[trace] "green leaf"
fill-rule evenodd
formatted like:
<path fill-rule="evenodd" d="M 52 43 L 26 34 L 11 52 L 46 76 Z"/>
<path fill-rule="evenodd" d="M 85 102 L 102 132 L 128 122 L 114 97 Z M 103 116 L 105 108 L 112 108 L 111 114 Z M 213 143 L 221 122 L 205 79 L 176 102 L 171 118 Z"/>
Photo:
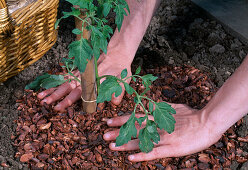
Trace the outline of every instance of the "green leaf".
<path fill-rule="evenodd" d="M 46 89 L 49 89 L 55 87 L 56 87 L 66 82 L 66 80 L 65 80 L 63 75 L 50 75 L 50 77 L 43 80 L 41 84 L 41 88 L 42 87 Z"/>
<path fill-rule="evenodd" d="M 123 71 L 122 69 L 121 75 L 121 79 L 122 79 L 126 78 L 128 73 L 127 70 L 128 69 L 124 69 Z"/>
<path fill-rule="evenodd" d="M 73 11 L 69 12 L 61 12 L 63 13 L 63 17 L 60 18 L 64 19 L 67 18 L 71 16 L 76 16 L 76 17 L 80 15 L 81 13 L 79 9 L 76 9 L 72 7 L 71 10 Z"/>
<path fill-rule="evenodd" d="M 149 111 L 152 113 L 154 109 L 153 106 L 154 106 L 152 102 L 150 100 L 149 102 Z"/>
<path fill-rule="evenodd" d="M 115 22 L 117 26 L 119 33 L 124 19 L 124 17 L 123 10 L 126 11 L 123 9 L 119 7 L 118 7 L 114 10 L 116 14 Z"/>
<path fill-rule="evenodd" d="M 62 11 L 63 15 L 60 19 L 58 19 L 55 24 L 55 28 L 56 30 L 61 20 L 67 18 L 71 16 L 79 16 L 81 13 L 79 9 L 76 9 L 72 7 L 71 10 L 73 11 L 69 12 L 63 12 Z"/>
<path fill-rule="evenodd" d="M 130 117 L 126 123 L 122 126 L 121 126 L 120 130 L 119 135 L 116 139 L 116 146 L 122 146 L 124 144 L 128 143 L 131 139 L 132 137 L 136 137 L 137 135 L 137 130 L 135 126 L 135 122 L 137 118 L 135 117 L 135 113 L 132 113 Z"/>
<path fill-rule="evenodd" d="M 102 32 L 105 37 L 110 38 L 110 34 L 113 34 L 113 30 L 110 26 L 106 25 L 104 25 L 103 30 Z"/>
<path fill-rule="evenodd" d="M 111 9 L 112 5 L 109 3 L 104 3 L 103 6 L 103 14 L 105 18 L 109 13 Z"/>
<path fill-rule="evenodd" d="M 152 151 L 152 150 L 154 146 L 153 142 L 157 143 L 161 140 L 160 139 L 159 133 L 158 133 L 156 124 L 153 121 L 149 120 L 148 119 L 146 127 L 140 130 L 139 135 L 139 137 L 138 137 L 140 141 L 139 144 L 139 146 L 142 152 L 148 153 L 148 152 Z"/>
<path fill-rule="evenodd" d="M 75 65 L 76 65 L 78 69 L 81 73 L 85 71 L 86 66 L 88 62 L 87 60 L 90 60 L 92 57 L 93 51 L 89 44 L 87 40 L 82 38 L 81 40 L 72 42 L 69 46 L 69 56 L 70 58 L 75 57 Z"/>
<path fill-rule="evenodd" d="M 142 76 L 142 79 L 145 85 L 152 85 L 150 84 L 158 78 L 159 77 L 156 77 L 151 74 L 147 74 L 147 75 Z"/>
<path fill-rule="evenodd" d="M 92 29 L 91 38 L 91 42 L 93 49 L 93 53 L 97 60 L 99 58 L 100 54 L 100 50 L 102 50 L 106 55 L 107 51 L 107 44 L 108 46 L 107 36 L 106 36 L 101 32 L 100 28 L 96 27 L 91 27 Z"/>
<path fill-rule="evenodd" d="M 101 31 L 100 32 L 100 28 L 93 26 L 89 27 L 91 28 L 92 32 L 93 33 L 101 37 L 103 37 L 103 35 Z"/>
<path fill-rule="evenodd" d="M 134 93 L 134 89 L 127 83 L 124 83 L 124 86 L 127 93 L 131 95 Z"/>
<path fill-rule="evenodd" d="M 143 95 L 148 91 L 149 91 L 150 88 L 149 87 L 152 83 L 154 81 L 158 78 L 156 77 L 151 74 L 147 74 L 147 75 L 142 76 L 142 80 L 144 81 L 142 81 L 145 86 L 146 89 L 145 89 L 141 95 Z"/>
<path fill-rule="evenodd" d="M 77 29 L 73 29 L 72 32 L 74 34 L 78 35 L 82 33 L 82 31 L 76 28 Z"/>
<path fill-rule="evenodd" d="M 71 3 L 73 5 L 77 5 L 82 9 L 89 9 L 89 3 L 91 2 L 92 4 L 92 0 L 66 0 L 66 1 Z"/>
<path fill-rule="evenodd" d="M 134 77 L 133 76 L 133 80 L 135 83 L 137 79 Z"/>
<path fill-rule="evenodd" d="M 172 115 L 173 114 L 177 113 L 176 112 L 170 105 L 164 102 L 160 102 L 160 103 L 155 102 L 155 110 L 153 112 L 154 120 L 157 124 L 158 126 L 161 130 L 163 129 L 169 133 L 172 133 L 174 130 L 176 121 Z"/>
<path fill-rule="evenodd" d="M 67 68 L 69 69 L 66 71 L 71 71 L 75 69 L 76 67 L 73 59 L 67 58 L 62 58 L 61 62 L 63 62 L 66 67 Z"/>
<path fill-rule="evenodd" d="M 42 83 L 42 79 L 43 80 L 50 77 L 51 76 L 47 73 L 46 73 L 42 75 L 37 77 L 36 78 L 34 81 L 29 84 L 25 86 L 25 90 L 26 88 L 27 90 L 30 89 L 36 91 L 40 89 L 41 88 L 40 84 Z"/>
<path fill-rule="evenodd" d="M 106 38 L 102 38 L 101 37 L 99 46 L 106 55 L 107 53 L 107 47 L 108 43 Z"/>
<path fill-rule="evenodd" d="M 62 75 L 51 75 L 47 73 L 43 74 L 42 76 L 38 76 L 35 80 L 26 86 L 25 89 L 31 89 L 36 91 L 40 89 L 41 87 L 47 89 L 58 86 L 59 85 L 60 85 L 67 81 L 65 79 L 64 81 L 64 76 Z"/>
<path fill-rule="evenodd" d="M 113 76 L 109 77 L 107 77 L 106 80 L 105 80 L 100 84 L 99 91 L 97 98 L 97 103 L 103 103 L 105 101 L 111 101 L 112 97 L 112 94 L 115 93 L 115 97 L 117 97 L 122 93 L 122 89 L 120 85 L 117 81 L 117 78 Z"/>
<path fill-rule="evenodd" d="M 136 70 L 135 75 L 138 75 L 141 71 L 141 67 L 139 66 Z"/>
<path fill-rule="evenodd" d="M 146 116 L 138 118 L 137 117 L 137 121 L 141 127 L 142 123 L 143 122 L 146 120 Z"/>

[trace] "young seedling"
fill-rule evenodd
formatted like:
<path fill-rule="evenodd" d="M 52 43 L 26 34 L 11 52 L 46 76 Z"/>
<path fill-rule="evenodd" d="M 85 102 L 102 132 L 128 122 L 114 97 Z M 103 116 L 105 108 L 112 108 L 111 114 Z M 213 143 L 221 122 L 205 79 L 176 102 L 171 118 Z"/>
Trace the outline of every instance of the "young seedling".
<path fill-rule="evenodd" d="M 39 90 L 41 87 L 47 89 L 60 85 L 68 81 L 76 80 L 80 82 L 80 79 L 73 74 L 73 70 L 78 69 L 82 73 L 85 71 L 87 63 L 94 55 L 95 67 L 95 73 L 97 88 L 97 97 L 96 102 L 100 103 L 111 100 L 113 93 L 117 97 L 121 94 L 122 90 L 121 83 L 123 83 L 127 93 L 135 96 L 134 99 L 135 105 L 134 110 L 128 120 L 120 129 L 120 133 L 116 140 L 116 145 L 120 146 L 129 142 L 132 137 L 140 139 L 139 146 L 142 152 L 149 152 L 154 148 L 154 143 L 158 143 L 160 140 L 158 129 L 164 130 L 171 134 L 174 130 L 175 124 L 175 120 L 173 116 L 176 112 L 170 105 L 165 102 L 156 102 L 145 96 L 146 92 L 150 90 L 149 86 L 158 78 L 150 74 L 142 76 L 139 75 L 141 69 L 139 66 L 134 75 L 127 77 L 127 69 L 124 69 L 121 73 L 121 78 L 110 75 L 98 76 L 97 61 L 101 53 L 102 52 L 107 53 L 108 40 L 113 32 L 112 28 L 108 25 L 108 14 L 112 11 L 116 13 L 115 22 L 119 31 L 120 31 L 124 17 L 130 13 L 128 5 L 125 0 L 100 0 L 96 1 L 90 0 L 66 0 L 73 5 L 85 10 L 85 18 L 80 17 L 81 13 L 79 9 L 71 8 L 71 12 L 63 12 L 63 17 L 58 20 L 55 26 L 56 27 L 63 18 L 67 18 L 71 16 L 75 17 L 82 22 L 82 29 L 75 28 L 72 32 L 77 35 L 81 35 L 81 38 L 73 42 L 69 46 L 69 53 L 68 58 L 63 58 L 64 66 L 68 73 L 64 75 L 50 75 L 46 73 L 41 76 L 36 78 L 33 82 L 26 86 L 26 89 Z M 126 81 L 128 79 L 138 80 L 136 78 L 140 78 L 145 88 L 143 92 L 140 94 L 131 87 Z M 139 105 L 143 108 L 145 115 L 142 117 L 137 118 L 134 116 Z M 144 128 L 140 130 L 138 137 L 137 134 L 137 130 L 135 126 L 136 121 L 141 126 L 142 122 L 147 122 Z M 89 41 L 83 37 L 84 28 L 91 32 L 91 35 Z M 147 100 L 149 103 L 149 109 L 146 109 L 142 102 L 143 100 Z M 154 117 L 154 121 L 148 119 L 148 115 L 152 115 Z M 73 78 L 67 79 L 63 78 L 66 76 L 70 76 Z M 100 83 L 100 79 L 105 79 L 101 84 Z"/>

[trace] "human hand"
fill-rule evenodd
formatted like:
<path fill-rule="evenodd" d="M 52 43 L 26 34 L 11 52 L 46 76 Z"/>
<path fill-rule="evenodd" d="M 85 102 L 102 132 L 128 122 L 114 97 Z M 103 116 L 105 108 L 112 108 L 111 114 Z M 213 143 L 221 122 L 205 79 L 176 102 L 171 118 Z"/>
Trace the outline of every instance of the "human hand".
<path fill-rule="evenodd" d="M 42 92 L 38 94 L 38 98 L 42 99 L 41 104 L 47 103 L 48 104 L 58 101 L 65 97 L 64 99 L 57 104 L 54 108 L 54 110 L 62 112 L 68 107 L 74 103 L 81 98 L 81 95 L 82 91 L 80 83 L 74 80 L 73 81 L 64 83 L 58 87 L 49 89 Z M 131 76 L 131 71 L 130 62 L 122 62 L 124 61 L 119 62 L 119 59 L 124 58 L 119 55 L 111 54 L 111 57 L 107 57 L 104 53 L 100 57 L 98 64 L 98 70 L 99 76 L 107 75 L 111 75 L 116 76 L 120 78 L 120 77 L 122 70 L 126 68 L 128 72 L 127 76 Z M 125 91 L 124 86 L 125 85 L 121 84 L 123 90 L 121 95 L 117 97 L 116 98 L 113 94 L 112 99 L 112 103 L 116 105 L 120 104 L 121 101 L 123 97 Z M 79 71 L 75 71 L 74 74 L 76 76 L 80 79 L 80 75 Z M 131 82 L 128 78 L 127 83 Z"/>
<path fill-rule="evenodd" d="M 195 110 L 185 105 L 181 104 L 172 104 L 172 107 L 176 110 L 175 119 L 176 120 L 175 131 L 171 134 L 169 134 L 163 130 L 159 130 L 160 137 L 160 141 L 157 145 L 156 143 L 154 148 L 151 152 L 147 153 L 140 153 L 129 155 L 128 159 L 133 162 L 146 161 L 162 158 L 169 157 L 176 157 L 183 156 L 195 153 L 207 148 L 219 140 L 222 134 L 217 134 L 211 129 L 215 129 L 211 123 L 209 123 L 206 114 L 204 110 Z M 115 147 L 115 143 L 110 143 L 110 149 L 116 151 L 124 151 L 139 150 L 139 139 L 134 139 L 125 144 L 119 147 Z M 123 116 L 119 117 L 113 118 L 107 121 L 108 126 L 113 127 L 117 127 L 121 126 L 128 120 L 129 116 Z M 105 133 L 103 137 L 106 141 L 110 141 L 115 140 L 119 133 L 119 129 Z M 141 127 L 137 123 L 136 128 L 138 127 L 138 132 L 144 125 L 143 123 Z M 148 119 L 154 119 L 151 115 Z M 138 117 L 145 115 L 136 115 Z"/>

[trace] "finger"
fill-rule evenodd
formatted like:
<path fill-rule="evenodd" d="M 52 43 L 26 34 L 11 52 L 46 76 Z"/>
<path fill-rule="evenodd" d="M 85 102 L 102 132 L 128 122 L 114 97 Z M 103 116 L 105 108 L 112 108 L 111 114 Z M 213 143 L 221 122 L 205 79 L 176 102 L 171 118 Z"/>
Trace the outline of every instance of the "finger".
<path fill-rule="evenodd" d="M 149 161 L 152 160 L 168 157 L 173 157 L 173 153 L 171 149 L 170 149 L 166 147 L 170 145 L 166 145 L 164 146 L 153 148 L 153 150 L 152 151 L 148 153 L 144 153 L 142 152 L 128 156 L 128 159 L 133 162 Z"/>
<path fill-rule="evenodd" d="M 127 151 L 138 150 L 139 148 L 139 140 L 137 139 L 135 139 L 128 142 L 128 143 L 121 146 L 118 146 L 117 148 L 116 143 L 110 143 L 109 148 L 114 151 Z"/>
<path fill-rule="evenodd" d="M 72 81 L 71 83 L 67 82 L 58 87 L 57 90 L 54 91 L 51 95 L 47 97 L 43 100 L 42 99 L 41 104 L 45 103 L 50 104 L 60 99 L 69 93 L 74 89 L 78 86 L 77 85 L 76 81 Z"/>
<path fill-rule="evenodd" d="M 119 105 L 121 102 L 125 93 L 125 88 L 123 83 L 120 84 L 122 88 L 122 93 L 117 97 L 116 98 L 114 93 L 112 96 L 112 98 L 111 102 L 116 105 Z M 129 84 L 131 80 L 131 78 L 130 78 L 125 81 L 125 82 Z M 132 74 L 130 73 L 126 76 L 130 76 Z M 118 77 L 120 78 L 120 74 Z"/>
<path fill-rule="evenodd" d="M 52 88 L 48 89 L 39 93 L 38 96 L 39 99 L 42 99 L 47 96 L 54 92 L 56 89 L 57 88 Z"/>
<path fill-rule="evenodd" d="M 125 89 L 123 83 L 120 84 L 120 85 L 122 88 L 122 93 L 117 97 L 115 97 L 115 92 L 112 96 L 111 102 L 115 105 L 119 105 L 121 102 L 125 93 Z"/>
<path fill-rule="evenodd" d="M 110 119 L 107 121 L 107 125 L 111 127 L 114 127 L 121 126 L 128 121 L 128 120 L 131 115 L 124 115 L 126 116 L 121 116 Z M 135 114 L 136 119 L 137 118 L 146 116 L 143 114 Z M 155 119 L 153 117 L 149 115 L 148 118 L 151 120 Z"/>
<path fill-rule="evenodd" d="M 82 92 L 81 87 L 77 87 L 76 89 L 72 90 L 70 94 L 64 99 L 59 103 L 56 105 L 54 109 L 57 111 L 59 111 L 63 112 L 66 108 L 70 106 L 78 100 L 79 100 Z"/>
<path fill-rule="evenodd" d="M 104 134 L 103 137 L 105 141 L 110 141 L 115 140 L 118 135 L 119 135 L 119 131 L 121 130 L 118 129 L 116 130 L 110 131 Z"/>

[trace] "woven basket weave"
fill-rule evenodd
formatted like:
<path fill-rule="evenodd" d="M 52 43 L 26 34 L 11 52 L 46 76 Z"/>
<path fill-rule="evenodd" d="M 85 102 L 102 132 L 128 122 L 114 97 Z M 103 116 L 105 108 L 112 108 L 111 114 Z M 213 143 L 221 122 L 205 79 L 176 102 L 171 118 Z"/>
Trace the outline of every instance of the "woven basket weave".
<path fill-rule="evenodd" d="M 0 82 L 2 82 L 13 76 L 17 74 L 25 68 L 33 63 L 39 59 L 52 47 L 56 40 L 57 36 L 57 31 L 53 28 L 57 18 L 58 0 L 37 0 L 9 14 L 8 7 L 6 0 L 0 0 Z"/>

